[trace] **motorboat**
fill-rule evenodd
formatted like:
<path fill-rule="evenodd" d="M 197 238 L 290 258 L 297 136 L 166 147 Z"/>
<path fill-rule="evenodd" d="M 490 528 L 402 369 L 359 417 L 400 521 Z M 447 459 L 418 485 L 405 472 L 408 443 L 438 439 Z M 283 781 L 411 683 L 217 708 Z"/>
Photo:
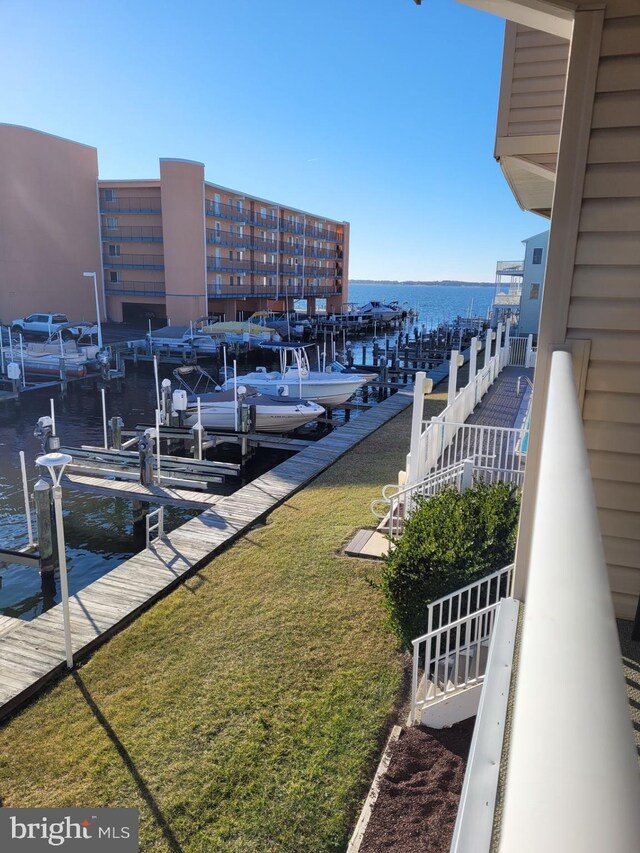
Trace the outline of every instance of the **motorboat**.
<path fill-rule="evenodd" d="M 363 385 L 377 377 L 372 373 L 365 374 L 312 370 L 310 368 L 307 352 L 308 347 L 300 344 L 281 343 L 279 344 L 263 344 L 261 348 L 273 350 L 278 353 L 280 361 L 280 370 L 269 372 L 266 367 L 257 367 L 255 371 L 226 381 L 222 387 L 226 390 L 232 389 L 234 381 L 245 385 L 252 386 L 262 393 L 314 401 L 323 405 L 337 406 L 345 402 Z"/>
<path fill-rule="evenodd" d="M 356 309 L 354 313 L 366 319 L 382 323 L 388 323 L 401 318 L 403 311 L 397 303 L 388 304 L 378 301 L 371 301 Z"/>
<path fill-rule="evenodd" d="M 227 343 L 248 343 L 252 346 L 258 346 L 265 342 L 278 342 L 282 339 L 280 335 L 273 327 L 261 325 L 250 321 L 222 321 L 201 327 L 201 333 L 210 334 L 216 336 L 224 335 Z"/>
<path fill-rule="evenodd" d="M 295 316 L 292 317 L 285 314 L 275 315 L 271 312 L 259 311 L 252 314 L 249 318 L 249 322 L 264 327 L 272 329 L 279 335 L 282 340 L 302 339 L 310 328 L 310 324 L 308 320 L 300 319 Z"/>
<path fill-rule="evenodd" d="M 150 343 L 152 350 L 166 350 L 170 352 L 179 352 L 194 351 L 200 354 L 215 354 L 222 344 L 226 342 L 226 337 L 223 333 L 213 334 L 197 330 L 192 326 L 175 326 L 171 325 L 148 332 L 146 337 Z"/>
<path fill-rule="evenodd" d="M 66 336 L 64 327 L 53 332 L 44 342 L 10 340 L 9 349 L 4 354 L 20 365 L 24 373 L 28 373 L 47 376 L 60 376 L 62 372 L 69 378 L 81 378 L 91 371 L 100 370 L 101 354 L 98 346 L 91 343 L 83 344 Z M 102 357 L 109 356 L 105 353 Z"/>
<path fill-rule="evenodd" d="M 260 432 L 285 433 L 299 428 L 323 415 L 326 410 L 321 406 L 308 400 L 263 394 L 249 385 L 235 381 L 231 390 L 221 390 L 212 378 L 201 366 L 174 369 L 174 376 L 188 393 L 184 421 L 186 426 L 193 427 L 199 422 L 204 429 L 227 430 L 238 430 L 242 407 L 255 408 L 255 429 Z M 218 387 L 218 390 L 208 391 L 209 387 Z"/>
<path fill-rule="evenodd" d="M 251 386 L 238 384 L 237 390 L 215 391 L 198 398 L 189 396 L 185 417 L 185 426 L 193 427 L 199 420 L 204 429 L 229 430 L 238 430 L 239 412 L 241 406 L 255 407 L 255 430 L 259 432 L 280 433 L 291 432 L 320 417 L 326 411 L 323 407 L 311 401 L 266 395 Z"/>

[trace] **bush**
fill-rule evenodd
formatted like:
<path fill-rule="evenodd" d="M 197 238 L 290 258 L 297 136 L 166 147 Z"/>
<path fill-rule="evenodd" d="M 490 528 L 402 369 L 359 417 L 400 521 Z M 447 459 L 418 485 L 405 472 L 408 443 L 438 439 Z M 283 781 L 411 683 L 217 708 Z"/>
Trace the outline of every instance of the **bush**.
<path fill-rule="evenodd" d="M 405 522 L 403 534 L 386 558 L 380 584 L 391 626 L 403 647 L 409 649 L 411 641 L 427 631 L 427 607 L 429 603 L 513 562 L 519 513 L 519 493 L 514 486 L 503 483 L 488 485 L 481 481 L 461 494 L 450 486 L 434 498 L 420 499 L 415 510 Z"/>

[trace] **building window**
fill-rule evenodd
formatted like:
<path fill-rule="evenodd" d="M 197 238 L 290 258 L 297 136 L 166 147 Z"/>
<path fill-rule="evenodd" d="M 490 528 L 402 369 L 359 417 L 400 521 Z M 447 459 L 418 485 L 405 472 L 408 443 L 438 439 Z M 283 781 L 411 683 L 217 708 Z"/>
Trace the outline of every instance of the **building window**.
<path fill-rule="evenodd" d="M 289 287 L 293 286 L 292 285 L 292 278 L 288 278 L 287 282 Z"/>
<path fill-rule="evenodd" d="M 221 274 L 216 274 L 215 280 L 216 286 L 219 290 L 221 288 L 222 284 L 222 278 Z"/>
<path fill-rule="evenodd" d="M 540 283 L 532 283 L 530 287 L 529 297 L 531 300 L 535 300 L 539 299 L 540 287 Z"/>
<path fill-rule="evenodd" d="M 262 207 L 260 210 L 260 215 L 262 219 L 266 219 L 267 213 L 267 211 L 265 207 Z"/>
<path fill-rule="evenodd" d="M 533 248 L 533 255 L 532 264 L 538 265 L 542 263 L 543 248 Z"/>
<path fill-rule="evenodd" d="M 263 240 L 266 241 L 267 239 L 267 232 L 263 231 L 262 230 L 261 235 Z"/>
<path fill-rule="evenodd" d="M 230 274 L 229 281 L 230 286 L 233 286 L 234 284 L 234 276 Z"/>
<path fill-rule="evenodd" d="M 214 212 L 217 214 L 221 213 L 220 212 L 220 194 L 216 193 L 214 197 Z"/>
<path fill-rule="evenodd" d="M 274 281 L 272 276 L 269 276 L 268 279 L 268 283 L 269 287 L 273 287 Z"/>
<path fill-rule="evenodd" d="M 243 286 L 244 284 L 244 277 L 243 275 L 239 275 L 237 278 L 237 282 L 238 286 Z"/>
<path fill-rule="evenodd" d="M 105 225 L 106 229 L 111 230 L 116 230 L 118 227 L 118 217 L 106 217 Z"/>
<path fill-rule="evenodd" d="M 270 219 L 273 221 L 274 219 L 275 221 L 275 215 L 276 213 L 275 208 L 271 208 L 269 212 Z"/>
<path fill-rule="evenodd" d="M 115 271 L 111 270 L 110 272 L 109 270 L 109 282 L 112 283 L 117 283 L 121 281 L 121 274 L 119 271 Z"/>
<path fill-rule="evenodd" d="M 221 226 L 220 222 L 216 222 L 215 225 L 215 230 L 216 238 L 220 240 Z"/>
<path fill-rule="evenodd" d="M 112 189 L 106 189 L 102 192 L 104 192 L 103 198 L 105 202 L 115 202 L 117 199 L 117 194 L 116 190 Z"/>
<path fill-rule="evenodd" d="M 109 244 L 108 249 L 108 255 L 111 257 L 119 257 L 120 255 L 120 246 L 118 245 L 113 244 Z"/>

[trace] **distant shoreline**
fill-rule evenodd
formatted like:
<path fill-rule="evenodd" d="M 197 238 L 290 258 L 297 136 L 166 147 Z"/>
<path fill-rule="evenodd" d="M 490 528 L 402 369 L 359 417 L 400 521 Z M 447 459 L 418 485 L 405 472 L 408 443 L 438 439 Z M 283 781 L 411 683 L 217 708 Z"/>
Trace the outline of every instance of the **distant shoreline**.
<path fill-rule="evenodd" d="M 370 280 L 349 280 L 349 284 L 362 285 L 410 286 L 434 286 L 457 287 L 461 286 L 472 287 L 486 287 L 495 288 L 495 282 L 479 282 L 457 281 L 448 280 L 442 281 L 418 281 Z"/>

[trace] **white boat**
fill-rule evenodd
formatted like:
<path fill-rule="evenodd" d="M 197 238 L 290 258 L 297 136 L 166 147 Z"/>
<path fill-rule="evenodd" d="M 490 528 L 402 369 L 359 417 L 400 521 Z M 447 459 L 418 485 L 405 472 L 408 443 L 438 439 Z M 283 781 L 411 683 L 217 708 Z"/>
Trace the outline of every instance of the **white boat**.
<path fill-rule="evenodd" d="M 234 431 L 238 428 L 239 406 L 255 407 L 255 428 L 257 432 L 284 433 L 292 431 L 320 417 L 326 411 L 323 407 L 310 401 L 265 395 L 250 386 L 239 385 L 237 389 L 237 399 L 234 390 L 209 392 L 200 397 L 200 423 L 205 429 L 226 430 Z M 188 399 L 184 425 L 192 427 L 198 423 L 198 398 L 192 395 Z"/>
<path fill-rule="evenodd" d="M 355 313 L 364 318 L 383 323 L 388 323 L 394 320 L 401 318 L 403 311 L 397 304 L 386 304 L 379 301 L 371 301 L 356 309 Z"/>
<path fill-rule="evenodd" d="M 362 374 L 326 371 L 311 371 L 305 345 L 280 343 L 268 345 L 263 344 L 263 348 L 278 351 L 280 358 L 280 371 L 267 372 L 266 367 L 257 367 L 256 371 L 236 377 L 238 383 L 254 387 L 261 393 L 312 400 L 323 405 L 337 406 L 347 401 L 362 385 L 376 378 L 376 373 Z M 234 380 L 227 380 L 222 386 L 226 389 L 232 389 Z"/>
<path fill-rule="evenodd" d="M 216 335 L 202 332 L 197 330 L 192 326 L 168 326 L 148 332 L 146 337 L 150 342 L 152 350 L 162 349 L 174 352 L 196 351 L 201 354 L 213 354 L 217 352 L 221 344 L 226 342 L 226 336 L 221 333 Z"/>
<path fill-rule="evenodd" d="M 98 346 L 93 344 L 81 345 L 74 340 L 68 340 L 57 330 L 44 342 L 11 342 L 9 352 L 5 352 L 5 356 L 10 355 L 11 359 L 20 365 L 24 372 L 39 375 L 60 376 L 62 367 L 66 376 L 76 378 L 85 376 L 89 371 L 97 371 L 100 367 L 100 355 Z"/>

